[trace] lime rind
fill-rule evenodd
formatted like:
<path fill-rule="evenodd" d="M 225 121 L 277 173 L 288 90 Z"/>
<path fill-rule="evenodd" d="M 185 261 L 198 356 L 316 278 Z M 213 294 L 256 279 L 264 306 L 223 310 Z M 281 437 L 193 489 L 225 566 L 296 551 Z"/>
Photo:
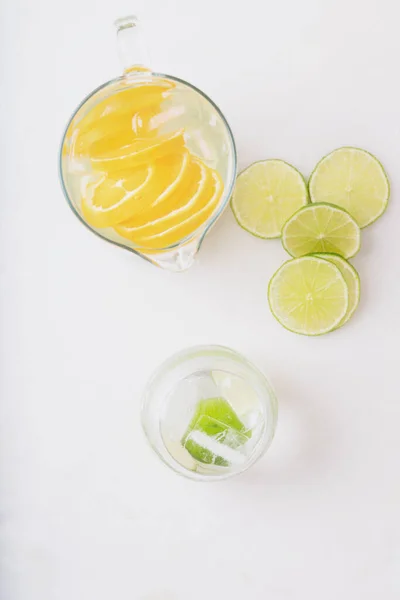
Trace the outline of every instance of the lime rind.
<path fill-rule="evenodd" d="M 268 287 L 268 299 L 271 312 L 275 319 L 286 329 L 291 332 L 312 337 L 316 337 L 331 332 L 337 328 L 346 314 L 349 300 L 348 287 L 342 274 L 337 266 L 327 260 L 322 259 L 309 255 L 288 260 L 275 272 L 270 281 Z M 279 306 L 279 299 L 276 300 L 274 292 L 274 285 L 277 279 L 287 269 L 295 265 L 310 263 L 310 261 L 329 265 L 332 275 L 332 282 L 334 282 L 334 278 L 341 283 L 340 287 L 342 295 L 343 301 L 340 311 L 324 326 L 317 330 L 313 330 L 302 327 L 290 327 L 283 317 L 278 314 Z"/>
<path fill-rule="evenodd" d="M 349 293 L 349 302 L 347 312 L 337 328 L 341 327 L 351 319 L 359 304 L 361 292 L 361 284 L 359 275 L 355 267 L 340 255 L 332 253 L 315 253 L 313 256 L 327 260 L 331 262 L 337 266 L 341 272 L 347 285 Z"/>
<path fill-rule="evenodd" d="M 345 254 L 339 254 L 346 259 L 354 257 L 359 251 L 361 246 L 361 234 L 359 226 L 353 217 L 343 208 L 331 203 L 322 202 L 320 203 L 313 203 L 302 207 L 291 216 L 284 225 L 282 231 L 282 244 L 284 248 L 292 257 L 296 258 L 307 255 L 321 253 L 327 253 L 327 251 L 324 247 L 319 248 L 315 247 L 301 254 L 294 254 L 288 245 L 287 234 L 287 229 L 290 224 L 292 224 L 299 215 L 306 211 L 314 209 L 319 206 L 324 207 L 329 207 L 334 212 L 340 213 L 341 212 L 345 214 L 348 219 L 348 222 L 353 224 L 353 229 L 355 234 L 354 239 L 356 243 L 350 252 Z M 310 235 L 311 240 L 315 238 Z"/>
<path fill-rule="evenodd" d="M 238 205 L 238 182 L 240 185 L 240 178 L 244 175 L 258 166 L 265 165 L 268 167 L 277 165 L 284 168 L 287 174 L 290 174 L 296 177 L 298 183 L 298 187 L 302 192 L 299 196 L 298 200 L 299 208 L 310 203 L 308 187 L 306 180 L 300 171 L 287 162 L 281 159 L 267 159 L 254 162 L 238 174 L 235 189 L 232 195 L 231 202 L 231 206 L 235 219 L 240 227 L 252 235 L 261 239 L 276 239 L 281 237 L 282 232 L 282 228 L 288 215 L 285 215 L 280 224 L 276 223 L 275 229 L 271 231 L 262 233 L 261 229 L 248 222 L 248 219 L 244 218 Z M 248 200 L 244 200 L 245 204 L 249 204 Z"/>
<path fill-rule="evenodd" d="M 319 160 L 311 174 L 308 181 L 309 198 L 311 203 L 320 203 L 319 199 L 315 197 L 315 190 L 313 193 L 313 188 L 315 180 L 322 165 L 330 159 L 334 155 L 340 152 L 347 151 L 366 155 L 379 168 L 378 171 L 386 185 L 386 194 L 381 203 L 381 210 L 372 215 L 369 219 L 359 223 L 360 228 L 364 228 L 372 224 L 383 215 L 387 208 L 391 191 L 389 178 L 381 162 L 371 153 L 361 148 L 350 146 L 343 146 L 332 151 Z M 351 214 L 351 210 L 341 204 L 336 204 L 336 206 L 342 208 Z M 358 218 L 354 220 L 358 222 Z"/>

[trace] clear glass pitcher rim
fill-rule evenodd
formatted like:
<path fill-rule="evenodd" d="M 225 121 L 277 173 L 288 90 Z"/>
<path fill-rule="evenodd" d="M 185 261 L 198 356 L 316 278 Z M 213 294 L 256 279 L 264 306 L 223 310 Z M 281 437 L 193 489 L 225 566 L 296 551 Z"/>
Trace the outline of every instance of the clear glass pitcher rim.
<path fill-rule="evenodd" d="M 233 164 L 231 180 L 224 190 L 224 196 L 220 206 L 210 217 L 206 223 L 201 226 L 195 231 L 178 242 L 172 245 L 159 249 L 160 253 L 176 250 L 194 240 L 198 239 L 198 251 L 206 234 L 225 209 L 231 197 L 235 183 L 237 172 L 237 152 L 234 137 L 228 121 L 221 110 L 210 97 L 194 85 L 183 79 L 170 75 L 152 71 L 142 72 L 130 72 L 110 80 L 97 87 L 82 100 L 76 108 L 69 119 L 62 135 L 59 153 L 58 168 L 61 185 L 64 195 L 72 211 L 83 224 L 93 233 L 102 239 L 107 241 L 112 244 L 134 253 L 151 262 L 151 258 L 145 255 L 150 250 L 143 247 L 130 247 L 101 235 L 100 233 L 88 225 L 78 212 L 70 198 L 64 181 L 62 163 L 62 152 L 67 132 L 74 118 L 78 112 L 95 94 L 109 86 L 125 81 L 134 81 L 136 78 L 151 77 L 168 79 L 187 86 L 191 88 L 205 98 L 214 108 L 222 120 L 228 133 L 231 144 L 231 149 Z"/>

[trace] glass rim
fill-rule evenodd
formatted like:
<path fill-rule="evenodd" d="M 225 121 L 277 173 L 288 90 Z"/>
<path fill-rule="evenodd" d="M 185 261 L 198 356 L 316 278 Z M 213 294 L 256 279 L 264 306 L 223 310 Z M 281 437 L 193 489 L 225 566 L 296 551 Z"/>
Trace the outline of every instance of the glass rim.
<path fill-rule="evenodd" d="M 278 415 L 278 401 L 272 385 L 264 373 L 253 363 L 242 354 L 237 351 L 222 345 L 212 344 L 208 345 L 198 345 L 185 348 L 173 354 L 163 361 L 151 374 L 142 392 L 140 416 L 143 433 L 150 447 L 165 465 L 180 476 L 195 482 L 215 482 L 225 480 L 239 475 L 246 471 L 264 455 L 272 443 L 276 430 Z M 223 352 L 227 357 L 237 361 L 242 364 L 257 377 L 266 389 L 267 393 L 260 400 L 266 420 L 267 424 L 248 461 L 240 468 L 229 472 L 212 475 L 189 470 L 182 465 L 165 449 L 170 460 L 168 461 L 153 442 L 145 424 L 145 415 L 149 401 L 149 396 L 154 385 L 167 372 L 186 359 L 194 358 L 204 351 L 212 355 Z"/>
<path fill-rule="evenodd" d="M 205 236 L 209 230 L 225 210 L 230 200 L 236 180 L 237 170 L 237 155 L 236 146 L 233 134 L 228 122 L 221 110 L 210 97 L 197 87 L 183 79 L 170 75 L 152 71 L 144 72 L 141 71 L 137 73 L 131 72 L 112 79 L 102 84 L 96 88 L 83 99 L 76 108 L 69 119 L 62 135 L 59 151 L 58 166 L 58 172 L 62 190 L 65 198 L 72 211 L 82 224 L 94 234 L 98 237 L 112 244 L 142 257 L 152 263 L 151 256 L 156 256 L 165 252 L 175 250 L 197 238 L 201 230 L 204 230 L 199 239 L 198 250 L 200 249 Z M 200 226 L 193 232 L 183 238 L 178 242 L 168 246 L 156 250 L 139 246 L 131 247 L 110 239 L 104 236 L 86 222 L 78 212 L 69 196 L 64 179 L 62 162 L 63 158 L 62 153 L 67 132 L 74 118 L 81 108 L 97 93 L 108 86 L 124 81 L 134 80 L 135 77 L 152 77 L 163 78 L 172 80 L 187 86 L 197 92 L 211 104 L 218 114 L 222 121 L 227 131 L 231 146 L 231 154 L 233 162 L 233 166 L 230 183 L 224 190 L 223 200 L 218 209 L 210 217 L 207 221 Z M 150 251 L 151 253 L 148 257 L 145 253 Z"/>

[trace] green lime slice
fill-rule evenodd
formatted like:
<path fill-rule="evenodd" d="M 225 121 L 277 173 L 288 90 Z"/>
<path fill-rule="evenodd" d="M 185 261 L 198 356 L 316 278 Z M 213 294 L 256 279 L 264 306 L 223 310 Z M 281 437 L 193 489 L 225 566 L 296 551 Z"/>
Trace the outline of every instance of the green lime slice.
<path fill-rule="evenodd" d="M 372 155 L 364 150 L 350 147 L 344 147 L 333 151 L 318 163 L 309 180 L 310 197 L 312 202 L 329 202 L 346 209 L 354 218 L 362 229 L 373 222 L 382 215 L 387 206 L 390 193 L 390 188 L 387 176 L 380 162 Z"/>
<path fill-rule="evenodd" d="M 360 248 L 360 229 L 356 222 L 345 210 L 333 205 L 322 203 L 320 204 L 311 204 L 298 210 L 285 224 L 282 233 L 282 243 L 287 252 L 294 257 L 323 252 L 335 253 L 347 258 L 354 256 Z"/>
<path fill-rule="evenodd" d="M 360 297 L 360 279 L 357 271 L 350 263 L 337 254 L 323 253 L 313 255 L 329 261 L 338 267 L 348 287 L 349 299 L 347 312 L 342 320 L 337 327 L 340 327 L 346 323 L 351 317 L 355 311 L 359 303 Z"/>
<path fill-rule="evenodd" d="M 232 209 L 236 219 L 241 227 L 256 236 L 266 239 L 280 237 L 283 225 L 294 212 L 308 203 L 308 193 L 307 186 L 301 174 L 294 167 L 281 160 L 272 159 L 254 163 L 238 175 L 231 203 Z"/>
<path fill-rule="evenodd" d="M 236 449 L 248 441 L 252 434 L 240 420 L 231 406 L 223 397 L 202 399 L 198 404 L 194 415 L 182 439 L 182 446 L 197 460 L 202 463 L 223 466 L 229 466 L 229 449 Z M 227 452 L 221 452 L 224 456 L 218 455 L 218 449 L 221 449 L 221 444 L 228 448 Z"/>
<path fill-rule="evenodd" d="M 271 279 L 268 290 L 268 298 L 271 311 L 280 324 L 292 332 L 312 336 L 319 335 L 330 332 L 338 326 L 346 315 L 348 307 L 348 289 L 343 276 L 337 266 L 326 260 L 311 255 L 290 260 L 283 264 Z"/>

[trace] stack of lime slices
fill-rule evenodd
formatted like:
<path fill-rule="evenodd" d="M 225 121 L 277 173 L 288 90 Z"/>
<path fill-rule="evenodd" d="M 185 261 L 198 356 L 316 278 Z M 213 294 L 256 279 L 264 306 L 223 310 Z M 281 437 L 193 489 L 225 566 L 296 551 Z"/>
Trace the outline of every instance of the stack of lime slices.
<path fill-rule="evenodd" d="M 271 279 L 268 290 L 268 298 L 272 313 L 281 324 L 291 331 L 306 335 L 318 335 L 330 332 L 345 324 L 357 309 L 360 296 L 360 282 L 357 270 L 347 261 L 359 251 L 361 242 L 361 229 L 372 223 L 382 215 L 386 208 L 390 192 L 388 179 L 380 162 L 371 154 L 358 148 L 344 147 L 331 152 L 318 163 L 307 184 L 302 176 L 295 168 L 281 160 L 265 160 L 253 164 L 239 175 L 232 199 L 232 208 L 239 225 L 252 234 L 265 239 L 280 238 L 285 249 L 293 258 L 282 265 Z"/>

